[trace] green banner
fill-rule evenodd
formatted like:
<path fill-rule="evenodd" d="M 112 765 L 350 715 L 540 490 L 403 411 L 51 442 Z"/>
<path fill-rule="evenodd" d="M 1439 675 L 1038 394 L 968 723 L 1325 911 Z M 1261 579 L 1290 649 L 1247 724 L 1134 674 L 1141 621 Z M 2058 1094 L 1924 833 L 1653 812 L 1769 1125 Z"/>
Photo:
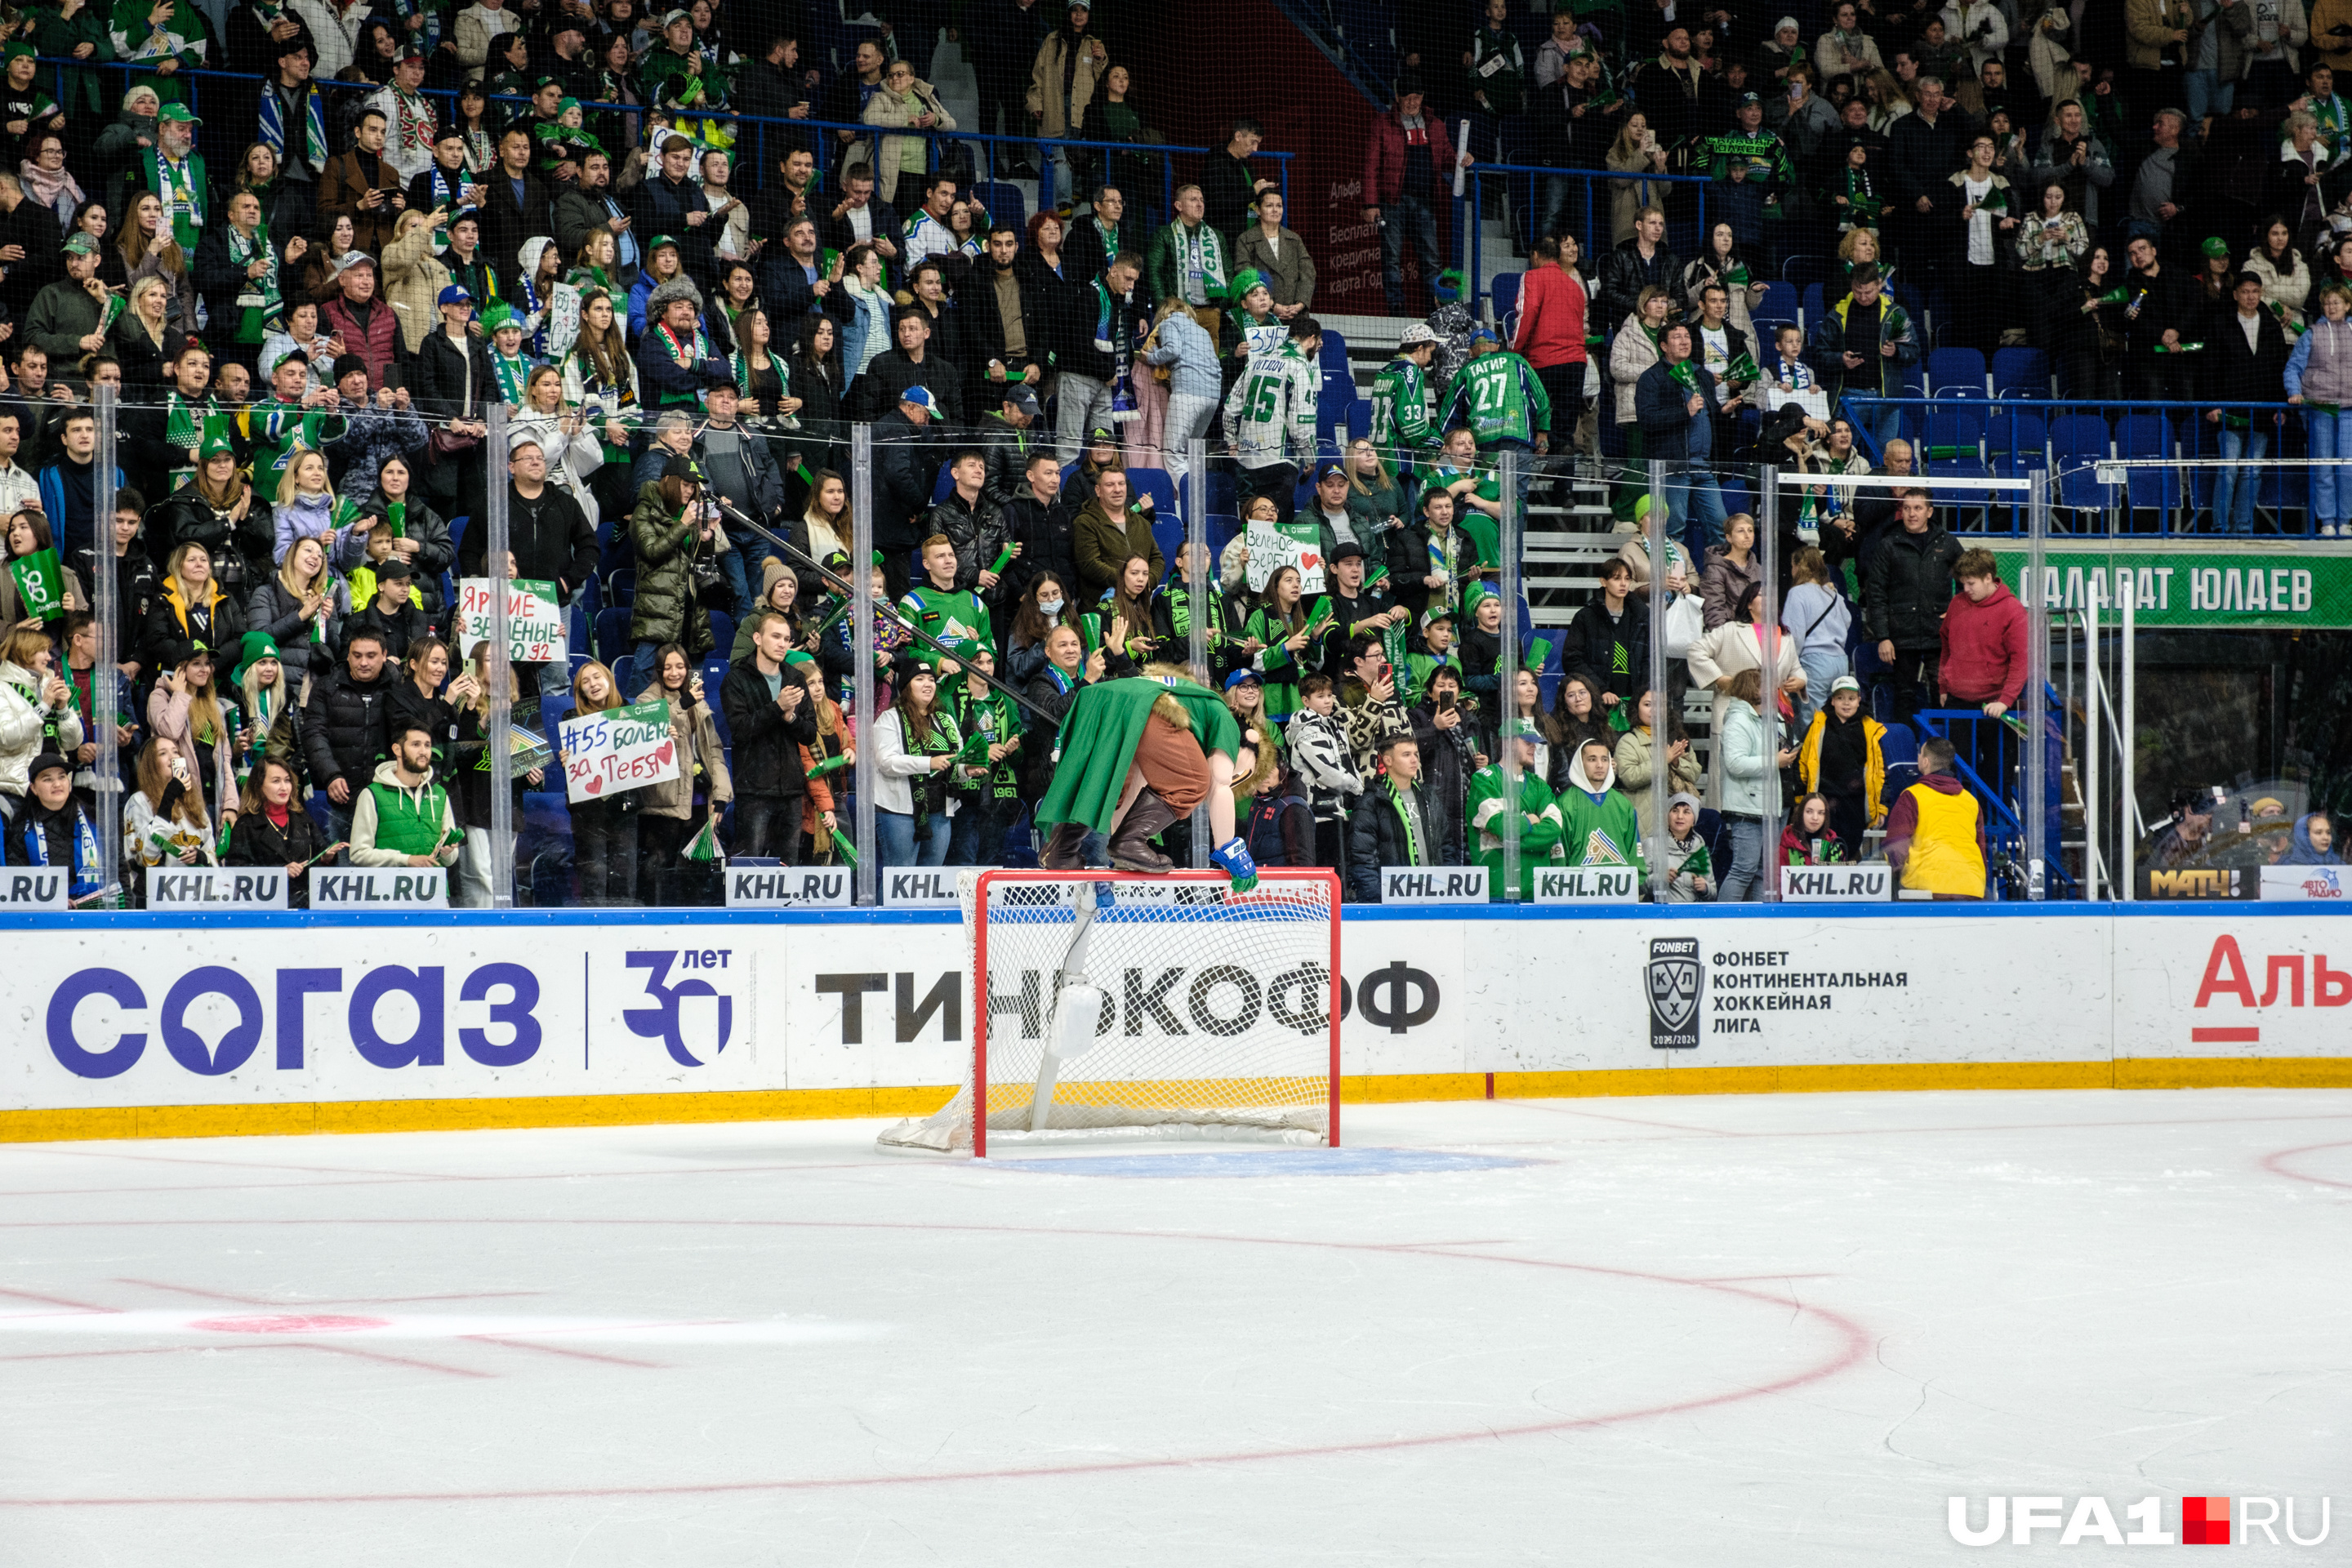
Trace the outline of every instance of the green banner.
<path fill-rule="evenodd" d="M 64 573 L 58 550 L 51 548 L 16 558 L 8 563 L 26 619 L 47 621 L 59 618 L 67 613 Z"/>
<path fill-rule="evenodd" d="M 2044 605 L 2051 612 L 2095 610 L 2117 625 L 2126 601 L 2132 602 L 2136 626 L 2273 629 L 2352 628 L 2352 552 L 2294 542 L 2189 544 L 2118 543 L 2053 541 L 2044 553 Z M 1990 546 L 2004 582 L 2024 600 L 2025 549 L 2007 541 Z"/>

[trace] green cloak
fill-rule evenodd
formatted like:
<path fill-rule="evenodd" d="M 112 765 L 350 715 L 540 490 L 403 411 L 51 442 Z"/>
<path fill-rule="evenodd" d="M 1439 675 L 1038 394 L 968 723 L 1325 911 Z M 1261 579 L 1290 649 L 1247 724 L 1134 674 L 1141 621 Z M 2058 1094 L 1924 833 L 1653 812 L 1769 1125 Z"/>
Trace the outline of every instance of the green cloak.
<path fill-rule="evenodd" d="M 1204 751 L 1235 756 L 1242 744 L 1238 728 L 1220 694 L 1189 680 L 1173 678 L 1139 677 L 1095 683 L 1081 689 L 1066 715 L 1059 737 L 1060 758 L 1046 793 L 1034 810 L 1034 821 L 1046 826 L 1066 821 L 1081 822 L 1095 830 L 1108 832 L 1125 787 L 1128 773 L 1153 703 L 1165 693 L 1184 703 Z"/>

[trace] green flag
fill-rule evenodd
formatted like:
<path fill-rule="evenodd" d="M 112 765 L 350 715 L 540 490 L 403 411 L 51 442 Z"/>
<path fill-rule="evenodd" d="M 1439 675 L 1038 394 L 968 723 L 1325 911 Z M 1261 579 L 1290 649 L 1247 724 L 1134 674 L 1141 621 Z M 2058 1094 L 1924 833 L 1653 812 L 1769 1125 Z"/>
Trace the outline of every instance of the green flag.
<path fill-rule="evenodd" d="M 682 853 L 682 859 L 695 863 L 717 863 L 724 860 L 716 832 L 716 813 L 706 817 L 703 826 L 686 846 Z"/>
<path fill-rule="evenodd" d="M 58 551 L 54 547 L 10 561 L 9 569 L 26 618 L 45 621 L 61 618 L 67 612 L 64 572 Z"/>

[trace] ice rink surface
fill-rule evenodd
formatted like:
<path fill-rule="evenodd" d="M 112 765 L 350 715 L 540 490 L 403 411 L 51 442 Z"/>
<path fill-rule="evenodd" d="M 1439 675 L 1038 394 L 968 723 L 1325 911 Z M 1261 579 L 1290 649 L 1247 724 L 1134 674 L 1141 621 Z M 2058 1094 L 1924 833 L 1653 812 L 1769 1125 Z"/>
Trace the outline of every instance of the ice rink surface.
<path fill-rule="evenodd" d="M 1955 1545 L 1944 1523 L 1948 1495 L 2162 1496 L 2171 1529 L 2183 1494 L 2296 1496 L 2305 1512 L 2352 1470 L 2352 1092 L 1852 1094 L 1351 1107 L 1340 1152 L 1226 1148 L 989 1161 L 877 1155 L 872 1121 L 0 1147 L 0 1563 L 13 1568 L 547 1564 L 1887 1564 L 2009 1555 Z M 2338 1494 L 2326 1545 L 2242 1552 L 2317 1563 L 2352 1558 L 2351 1499 Z"/>

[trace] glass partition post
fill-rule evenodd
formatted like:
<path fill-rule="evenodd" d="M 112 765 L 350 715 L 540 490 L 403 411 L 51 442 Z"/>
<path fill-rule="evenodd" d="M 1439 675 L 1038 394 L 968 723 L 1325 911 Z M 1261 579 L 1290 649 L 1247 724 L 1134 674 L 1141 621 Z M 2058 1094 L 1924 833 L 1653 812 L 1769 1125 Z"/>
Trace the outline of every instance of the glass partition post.
<path fill-rule="evenodd" d="M 2098 640 L 2100 610 L 2087 594 L 2080 613 L 2084 641 L 2083 736 L 2079 754 L 2084 816 L 2084 883 L 2086 900 L 2095 901 L 2100 896 L 2102 861 L 2100 845 L 2100 705 L 2101 679 Z"/>
<path fill-rule="evenodd" d="M 2026 683 L 2020 717 L 2026 730 L 2022 764 L 2023 837 L 2028 900 L 2039 902 L 2046 898 L 2049 857 L 2053 848 L 2048 840 L 2050 783 L 2047 772 L 2047 691 L 2049 677 L 2050 631 L 2048 598 L 2044 578 L 2048 521 L 2047 471 L 2037 468 L 2031 473 L 2028 502 L 2029 534 L 2024 589 L 2029 627 Z"/>
<path fill-rule="evenodd" d="M 1666 858 L 1669 839 L 1666 802 L 1671 794 L 1671 765 L 1663 759 L 1680 716 L 1670 710 L 1670 683 L 1664 621 L 1675 597 L 1667 588 L 1673 545 L 1666 524 L 1662 461 L 1650 462 L 1650 503 L 1644 533 L 1649 561 L 1649 626 L 1645 683 L 1651 705 L 1652 782 L 1648 794 L 1650 819 L 1636 827 L 1649 841 L 1648 877 L 1653 902 L 1664 902 L 1667 885 Z"/>
<path fill-rule="evenodd" d="M 502 910 L 513 908 L 515 861 L 511 731 L 514 675 L 510 659 L 509 599 L 513 587 L 509 558 L 511 547 L 508 505 L 509 458 L 506 443 L 507 405 L 485 398 L 482 403 L 488 429 L 485 497 L 486 561 L 493 584 L 488 672 L 489 685 L 487 731 L 490 777 L 490 908 Z"/>
<path fill-rule="evenodd" d="M 1521 660 L 1519 640 L 1521 505 L 1518 488 L 1521 454 L 1507 447 L 1498 453 L 1498 483 L 1501 505 L 1498 589 L 1502 604 L 1496 668 L 1498 698 L 1496 762 L 1512 794 L 1500 816 L 1503 889 L 1490 889 L 1490 898 L 1517 902 L 1521 897 L 1520 864 L 1522 816 L 1519 793 L 1522 775 L 1514 737 L 1519 723 L 1517 698 L 1517 677 Z"/>
<path fill-rule="evenodd" d="M 1217 613 L 1219 582 L 1216 563 L 1210 557 L 1206 529 L 1206 441 L 1197 437 L 1187 442 L 1187 468 L 1183 511 L 1186 560 L 1182 584 L 1187 595 L 1189 634 L 1188 666 L 1213 689 L 1222 689 L 1210 659 L 1210 617 Z M 1193 808 L 1190 834 L 1192 868 L 1197 870 L 1208 868 L 1212 832 L 1206 801 Z M 1261 744 L 1279 745 L 1278 737 L 1265 733 Z"/>
<path fill-rule="evenodd" d="M 856 750 L 856 902 L 869 906 L 877 901 L 875 770 L 872 751 L 876 695 L 874 659 L 875 636 L 875 603 L 872 586 L 874 551 L 873 483 L 870 424 L 859 423 L 851 427 L 851 498 L 853 537 L 851 550 L 853 700 L 855 721 L 866 742 Z"/>
<path fill-rule="evenodd" d="M 103 882 L 107 889 L 99 900 L 102 908 L 119 904 L 123 800 L 118 729 L 121 706 L 117 687 L 124 629 L 120 625 L 120 599 L 114 580 L 100 581 L 115 571 L 113 553 L 118 438 L 118 387 L 102 382 L 92 388 L 98 442 L 94 472 L 94 545 L 91 581 L 84 584 L 96 612 L 98 644 L 91 674 L 89 718 L 96 748 L 93 800 Z M 148 542 L 139 538 L 131 548 L 144 551 Z"/>
<path fill-rule="evenodd" d="M 2136 589 L 2125 585 L 2137 576 L 2127 570 L 2109 574 L 2118 589 L 2120 632 L 2120 680 L 2118 700 L 2110 712 L 2117 729 L 2118 780 L 2116 824 L 2117 848 L 2114 883 L 2117 899 L 2126 903 L 2136 900 L 2139 813 L 2137 797 L 2136 736 Z"/>
<path fill-rule="evenodd" d="M 1778 902 L 1780 898 L 1780 834 L 1773 831 L 1782 821 L 1778 758 L 1782 742 L 1779 711 L 1782 638 L 1779 586 L 1779 549 L 1780 472 L 1776 466 L 1766 465 L 1759 473 L 1759 516 L 1756 519 L 1762 587 L 1759 650 L 1763 671 L 1760 710 L 1763 742 L 1760 809 L 1761 902 Z"/>

